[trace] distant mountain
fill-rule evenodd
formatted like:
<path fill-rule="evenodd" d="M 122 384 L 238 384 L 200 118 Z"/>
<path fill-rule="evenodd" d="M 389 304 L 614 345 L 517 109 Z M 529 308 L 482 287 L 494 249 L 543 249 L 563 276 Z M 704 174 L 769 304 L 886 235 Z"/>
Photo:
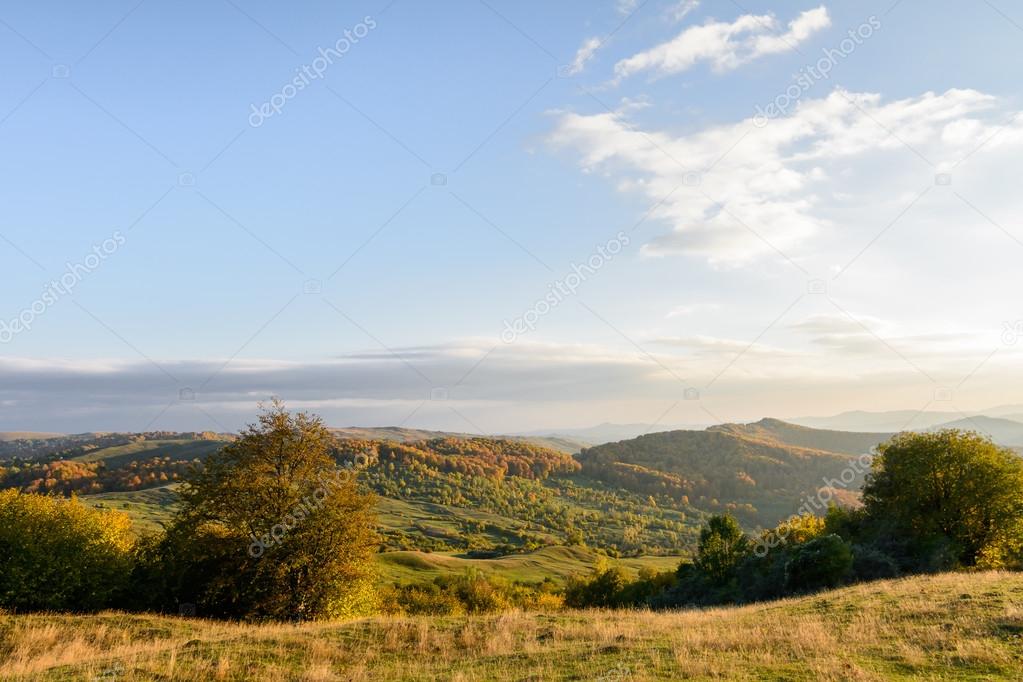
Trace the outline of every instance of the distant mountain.
<path fill-rule="evenodd" d="M 979 415 L 971 417 L 967 417 L 931 427 L 928 431 L 935 431 L 947 428 L 975 431 L 988 436 L 997 443 L 1006 446 L 1023 446 L 1023 423 L 1005 418 L 998 418 Z"/>
<path fill-rule="evenodd" d="M 663 425 L 640 423 L 617 424 L 606 422 L 592 427 L 561 429 L 527 432 L 518 435 L 529 437 L 547 437 L 567 439 L 592 445 L 631 439 L 650 433 L 690 429 L 703 429 L 708 424 L 690 425 Z"/>
<path fill-rule="evenodd" d="M 894 433 L 907 430 L 922 430 L 960 418 L 961 414 L 957 412 L 923 412 L 916 410 L 897 410 L 884 412 L 850 411 L 831 416 L 804 417 L 788 418 L 787 422 L 816 429 L 826 429 L 844 431 Z"/>

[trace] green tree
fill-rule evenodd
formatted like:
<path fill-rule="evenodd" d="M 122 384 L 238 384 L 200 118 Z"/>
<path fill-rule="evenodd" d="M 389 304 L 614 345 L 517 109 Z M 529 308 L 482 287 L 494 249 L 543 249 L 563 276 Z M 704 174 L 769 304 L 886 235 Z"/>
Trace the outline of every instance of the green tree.
<path fill-rule="evenodd" d="M 1011 451 L 1000 447 L 977 433 L 953 430 L 924 434 L 902 433 L 880 446 L 862 495 L 869 522 L 892 537 L 907 536 L 917 551 L 949 557 L 934 567 L 972 566 L 999 567 L 1019 564 L 1023 544 L 1023 461 Z"/>
<path fill-rule="evenodd" d="M 24 611 L 35 610 L 92 611 L 112 606 L 127 585 L 131 569 L 135 542 L 130 520 L 123 512 L 98 510 L 86 506 L 74 498 L 65 499 L 10 490 L 0 491 L 0 608 Z"/>
<path fill-rule="evenodd" d="M 714 585 L 723 586 L 733 579 L 737 566 L 749 554 L 750 548 L 749 540 L 735 518 L 729 515 L 716 515 L 711 518 L 706 526 L 701 529 L 695 566 Z"/>
<path fill-rule="evenodd" d="M 331 453 L 333 438 L 319 418 L 303 413 L 291 414 L 276 400 L 240 437 L 206 460 L 204 467 L 193 471 L 182 491 L 182 505 L 161 549 L 159 561 L 169 566 L 167 591 L 175 601 L 196 603 L 201 613 L 239 617 L 301 620 L 336 616 L 366 611 L 372 596 L 371 563 L 377 542 L 371 497 L 361 492 L 351 470 L 338 469 Z"/>

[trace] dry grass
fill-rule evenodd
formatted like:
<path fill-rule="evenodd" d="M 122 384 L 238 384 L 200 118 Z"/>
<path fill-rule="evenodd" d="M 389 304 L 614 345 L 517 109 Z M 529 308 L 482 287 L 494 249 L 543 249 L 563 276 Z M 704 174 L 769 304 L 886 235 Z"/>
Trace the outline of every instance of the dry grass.
<path fill-rule="evenodd" d="M 430 618 L 377 618 L 346 622 L 293 625 L 248 625 L 112 613 L 82 617 L 55 615 L 0 617 L 0 679 L 165 680 L 436 680 L 662 680 L 693 679 L 752 680 L 1023 679 L 1023 574 L 991 573 L 952 574 L 867 584 L 820 595 L 740 608 L 664 613 L 640 611 L 581 611 L 556 614 L 510 613 L 494 616 Z"/>

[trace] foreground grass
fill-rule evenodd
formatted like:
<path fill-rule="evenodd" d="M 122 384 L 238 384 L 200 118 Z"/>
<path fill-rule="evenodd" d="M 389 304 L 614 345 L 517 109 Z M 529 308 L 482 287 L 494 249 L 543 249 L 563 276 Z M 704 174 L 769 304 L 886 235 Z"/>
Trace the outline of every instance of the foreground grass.
<path fill-rule="evenodd" d="M 513 613 L 491 616 L 430 618 L 374 618 L 347 622 L 297 625 L 247 625 L 111 613 L 83 617 L 52 615 L 0 616 L 0 679 L 161 680 L 615 680 L 708 679 L 754 680 L 1019 679 L 1023 670 L 1023 574 L 989 573 L 949 574 L 867 584 L 813 596 L 739 608 L 663 613 L 640 611 L 579 611 L 554 614 Z"/>

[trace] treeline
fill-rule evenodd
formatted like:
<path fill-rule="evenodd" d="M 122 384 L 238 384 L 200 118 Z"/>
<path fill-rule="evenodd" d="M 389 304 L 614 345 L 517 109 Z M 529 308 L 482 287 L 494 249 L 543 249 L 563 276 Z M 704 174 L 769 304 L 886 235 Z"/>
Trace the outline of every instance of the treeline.
<path fill-rule="evenodd" d="M 121 466 L 111 468 L 103 461 L 90 462 L 73 460 L 60 460 L 45 462 L 31 462 L 0 467 L 0 489 L 13 488 L 30 493 L 49 493 L 67 496 L 74 494 L 85 495 L 106 492 L 130 491 L 166 485 L 183 479 L 192 466 L 201 465 L 200 459 L 189 461 L 175 460 L 170 457 L 152 457 L 148 459 L 132 461 Z"/>
<path fill-rule="evenodd" d="M 393 463 L 407 466 L 414 461 L 441 472 L 501 479 L 512 476 L 528 479 L 542 480 L 554 474 L 571 473 L 579 470 L 580 465 L 568 454 L 524 442 L 483 438 L 441 438 L 404 444 L 386 441 L 341 440 L 336 447 L 338 456 L 343 460 L 353 461 L 369 452 L 375 453 L 376 459 L 383 464 Z"/>
<path fill-rule="evenodd" d="M 136 433 L 89 433 L 39 438 L 23 438 L 0 441 L 0 464 L 18 461 L 47 459 L 47 460 L 70 459 L 83 456 L 102 449 L 127 445 L 146 441 L 163 440 L 230 441 L 234 436 L 209 432 L 185 432 L 151 431 Z"/>
<path fill-rule="evenodd" d="M 810 514 L 799 515 L 757 536 L 748 536 L 732 516 L 716 516 L 701 530 L 696 556 L 669 573 L 642 576 L 634 582 L 614 567 L 605 567 L 569 586 L 565 602 L 572 606 L 641 606 L 672 608 L 761 601 L 841 586 L 856 582 L 911 574 L 963 569 L 1020 569 L 1023 565 L 1023 459 L 977 434 L 949 430 L 931 434 L 901 434 L 880 446 L 863 490 L 863 506 L 855 510 L 831 505 L 823 518 Z"/>

